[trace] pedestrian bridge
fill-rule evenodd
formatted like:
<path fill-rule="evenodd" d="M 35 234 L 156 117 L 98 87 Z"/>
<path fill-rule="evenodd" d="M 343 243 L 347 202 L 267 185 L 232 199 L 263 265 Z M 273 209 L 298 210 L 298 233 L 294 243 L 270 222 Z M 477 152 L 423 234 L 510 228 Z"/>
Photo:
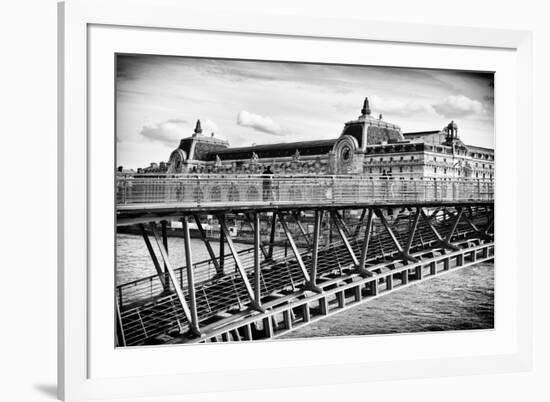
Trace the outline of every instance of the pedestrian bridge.
<path fill-rule="evenodd" d="M 320 175 L 300 176 L 278 175 L 217 175 L 153 175 L 119 176 L 116 181 L 117 225 L 136 223 L 139 217 L 147 215 L 146 220 L 156 216 L 161 217 L 172 212 L 215 212 L 229 209 L 233 211 L 256 210 L 266 211 L 281 208 L 342 207 L 378 205 L 382 206 L 419 205 L 444 205 L 493 203 L 493 180 L 452 179 L 438 180 L 429 179 L 405 180 L 390 178 L 370 178 L 356 175 L 342 176 L 328 176 Z"/>
<path fill-rule="evenodd" d="M 146 344 L 240 341 L 278 338 L 298 328 L 399 289 L 481 262 L 492 261 L 494 257 L 493 224 L 493 182 L 465 180 L 418 180 L 372 179 L 353 176 L 312 176 L 173 175 L 169 176 L 118 177 L 117 182 L 117 226 L 136 224 L 139 228 L 156 274 L 127 283 L 116 283 L 117 346 L 134 346 Z M 180 220 L 186 260 L 178 264 L 169 258 L 166 226 L 169 220 Z M 193 261 L 189 221 L 196 222 L 200 237 L 210 256 L 206 261 Z M 249 227 L 253 246 L 238 251 L 230 227 L 238 220 Z M 216 217 L 219 227 L 215 245 L 202 227 L 207 215 Z"/>

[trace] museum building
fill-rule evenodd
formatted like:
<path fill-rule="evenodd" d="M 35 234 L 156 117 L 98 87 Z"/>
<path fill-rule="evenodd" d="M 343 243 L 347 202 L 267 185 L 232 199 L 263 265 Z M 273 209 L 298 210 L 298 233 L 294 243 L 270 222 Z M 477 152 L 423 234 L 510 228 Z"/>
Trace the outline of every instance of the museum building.
<path fill-rule="evenodd" d="M 435 178 L 440 179 L 462 178 L 494 179 L 494 150 L 465 144 L 459 138 L 457 124 L 452 121 L 441 130 L 405 133 L 397 125 L 384 121 L 381 114 L 378 118 L 372 117 L 368 99 L 365 98 L 360 116 L 354 120 L 346 122 L 340 136 L 334 139 L 258 145 L 232 148 L 227 141 L 215 137 L 214 133 L 203 135 L 199 120 L 192 136 L 182 139 L 178 147 L 170 155 L 168 163 L 152 163 L 150 167 L 138 169 L 138 173 L 193 173 L 260 174 L 269 166 L 273 174 L 319 174 L 338 175 L 359 174 L 369 177 L 391 177 L 397 179 Z"/>

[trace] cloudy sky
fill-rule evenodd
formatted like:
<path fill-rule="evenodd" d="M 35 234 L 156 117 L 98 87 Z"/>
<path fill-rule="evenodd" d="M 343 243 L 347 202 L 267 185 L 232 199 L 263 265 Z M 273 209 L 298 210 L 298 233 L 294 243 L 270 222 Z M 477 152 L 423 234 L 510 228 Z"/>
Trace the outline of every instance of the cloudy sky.
<path fill-rule="evenodd" d="M 197 119 L 201 120 L 203 131 L 228 140 L 232 146 L 333 138 L 338 137 L 346 121 L 354 119 L 359 115 L 364 97 L 368 95 L 373 115 L 383 114 L 384 120 L 400 125 L 404 132 L 442 129 L 451 119 L 458 123 L 460 139 L 469 144 L 494 147 L 493 102 L 493 74 L 435 70 L 245 61 L 158 56 L 119 55 L 117 59 L 117 164 L 129 168 L 143 167 L 154 161 L 167 161 L 170 153 L 179 144 L 179 140 L 192 134 Z"/>

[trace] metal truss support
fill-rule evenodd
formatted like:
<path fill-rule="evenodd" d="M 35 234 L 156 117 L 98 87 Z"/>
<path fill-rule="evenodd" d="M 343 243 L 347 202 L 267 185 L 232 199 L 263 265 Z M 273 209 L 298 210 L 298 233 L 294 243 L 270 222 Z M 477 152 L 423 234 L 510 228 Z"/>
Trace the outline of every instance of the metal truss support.
<path fill-rule="evenodd" d="M 260 241 L 260 215 L 257 211 L 253 217 L 254 242 L 254 299 L 259 307 L 261 304 L 261 276 L 260 253 L 261 246 Z"/>
<path fill-rule="evenodd" d="M 186 301 L 182 290 L 180 286 L 178 285 L 176 276 L 174 270 L 173 270 L 169 261 L 168 256 L 157 231 L 155 223 L 149 223 L 162 257 L 166 266 L 175 291 L 190 327 L 190 331 L 199 337 L 201 334 L 199 328 L 194 326 L 191 311 Z"/>
<path fill-rule="evenodd" d="M 359 262 L 356 256 L 346 235 L 342 220 L 342 218 L 336 210 L 331 212 L 333 222 L 342 241 L 356 268 L 359 266 Z"/>
<path fill-rule="evenodd" d="M 283 215 L 279 211 L 278 215 L 279 221 L 284 231 L 290 246 L 293 252 L 299 267 L 300 267 L 301 271 L 306 283 L 306 288 L 313 291 L 320 293 L 323 291 L 320 288 L 312 283 L 307 269 L 302 259 L 299 251 L 290 232 L 286 222 Z"/>
<path fill-rule="evenodd" d="M 190 235 L 188 222 L 188 218 L 189 217 L 185 216 L 181 219 L 184 238 L 185 256 L 186 264 L 187 282 L 188 294 L 190 306 L 192 325 L 199 332 L 199 324 L 195 290 L 194 271 L 192 263 L 191 238 Z M 200 227 L 200 222 L 198 224 Z"/>
<path fill-rule="evenodd" d="M 365 229 L 365 233 L 358 267 L 357 268 L 359 274 L 363 276 L 374 276 L 371 272 L 366 270 L 365 267 L 370 239 L 372 231 L 374 212 L 372 208 L 368 212 L 367 221 Z"/>
<path fill-rule="evenodd" d="M 398 240 L 383 214 L 377 207 L 374 212 L 381 222 L 391 239 L 403 260 L 408 261 L 417 262 L 418 260 L 406 252 L 400 244 Z"/>
<path fill-rule="evenodd" d="M 220 269 L 220 265 L 211 245 L 209 240 L 208 240 L 205 232 L 200 221 L 200 218 L 198 214 L 192 214 L 202 239 L 206 247 L 212 262 L 215 267 L 217 277 L 218 276 L 223 276 L 223 269 Z"/>
<path fill-rule="evenodd" d="M 270 260 L 273 258 L 273 253 L 275 237 L 276 225 L 276 218 L 277 216 L 275 212 L 273 212 L 272 215 L 271 223 L 271 227 L 269 243 L 269 248 L 268 252 L 267 259 Z"/>
<path fill-rule="evenodd" d="M 322 222 L 323 212 L 322 210 L 315 210 L 313 240 L 312 255 L 310 277 L 310 283 L 316 287 L 317 272 L 318 260 L 318 252 L 320 236 L 320 231 Z"/>
<path fill-rule="evenodd" d="M 472 220 L 473 214 L 471 207 L 468 207 L 468 215 L 464 215 L 464 218 L 469 225 L 476 233 L 480 233 L 480 235 L 482 231 L 474 224 Z"/>
<path fill-rule="evenodd" d="M 225 248 L 224 233 L 222 229 L 221 222 L 225 221 L 225 217 L 222 213 L 218 218 L 218 222 L 220 230 L 219 231 L 219 269 L 222 273 L 223 275 L 225 263 Z"/>
<path fill-rule="evenodd" d="M 168 246 L 167 225 L 167 221 L 163 220 L 162 222 L 161 220 L 161 229 L 163 244 L 167 253 L 168 253 Z M 165 265 L 164 264 L 164 268 L 165 284 L 168 286 L 165 288 L 169 289 L 169 278 L 168 273 Z"/>
<path fill-rule="evenodd" d="M 406 246 L 405 245 L 404 253 L 409 254 L 410 254 L 410 251 L 414 238 L 418 224 L 421 215 L 420 208 L 417 208 L 417 209 L 412 225 L 409 229 L 409 235 Z"/>
<path fill-rule="evenodd" d="M 442 237 L 434 226 L 430 219 L 426 214 L 423 209 L 424 208 L 420 208 L 420 212 L 422 217 L 427 225 L 431 230 L 432 231 L 439 241 L 443 241 L 443 237 Z"/>
<path fill-rule="evenodd" d="M 292 214 L 297 225 L 301 233 L 305 240 L 308 247 L 310 247 L 311 246 L 309 237 L 300 220 L 300 212 L 298 211 L 293 211 Z"/>
<path fill-rule="evenodd" d="M 166 278 L 165 273 L 162 269 L 157 257 L 152 246 L 148 235 L 143 224 L 139 224 L 140 229 L 145 243 L 151 258 L 156 271 L 160 281 L 163 287 L 166 291 L 169 287 L 169 283 L 166 282 Z"/>
<path fill-rule="evenodd" d="M 234 245 L 232 240 L 224 218 L 220 215 L 220 226 L 229 247 L 231 253 L 235 262 L 235 265 L 239 273 L 244 285 L 250 300 L 252 308 L 261 312 L 266 311 L 260 306 L 255 298 L 254 292 L 252 288 L 248 278 L 244 267 L 238 255 L 238 253 Z"/>
<path fill-rule="evenodd" d="M 459 222 L 463 214 L 463 209 L 459 207 L 458 209 L 458 213 L 451 229 L 445 240 L 444 240 L 447 245 L 451 245 L 451 240 L 455 232 Z"/>
<path fill-rule="evenodd" d="M 488 235 L 489 234 L 489 230 L 493 227 L 494 223 L 494 213 L 493 215 L 489 221 L 489 222 L 483 232 L 484 235 Z"/>
<path fill-rule="evenodd" d="M 345 235 L 349 237 L 351 236 L 351 232 L 346 223 L 344 217 L 345 216 L 344 214 L 345 210 L 342 211 L 342 214 L 341 214 L 336 210 L 332 211 L 335 213 L 339 220 L 339 223 L 341 227 L 344 231 Z"/>
<path fill-rule="evenodd" d="M 363 207 L 361 215 L 356 226 L 354 231 L 353 236 L 355 238 L 359 235 L 365 216 L 367 212 L 367 209 Z"/>
<path fill-rule="evenodd" d="M 253 233 L 255 229 L 254 226 L 254 222 L 255 218 L 253 214 L 245 213 L 244 216 L 246 221 L 253 231 Z M 261 253 L 264 255 L 264 259 L 267 259 L 268 257 L 268 253 L 263 246 L 261 240 L 261 236 L 260 239 L 259 245 Z M 261 230 L 261 225 L 260 228 Z"/>
<path fill-rule="evenodd" d="M 424 208 L 420 208 L 421 215 L 425 222 L 432 231 L 437 238 L 440 244 L 445 248 L 453 250 L 458 250 L 458 247 L 457 247 L 449 242 L 446 241 L 439 233 L 432 223 L 429 218 L 425 213 L 423 209 Z"/>

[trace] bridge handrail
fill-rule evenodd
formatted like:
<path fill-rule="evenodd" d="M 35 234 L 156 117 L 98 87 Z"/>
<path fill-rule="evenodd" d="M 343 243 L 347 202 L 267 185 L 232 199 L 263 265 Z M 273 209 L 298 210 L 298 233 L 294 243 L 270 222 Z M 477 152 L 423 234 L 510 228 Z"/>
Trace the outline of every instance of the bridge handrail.
<path fill-rule="evenodd" d="M 249 203 L 292 203 L 307 202 L 326 203 L 368 201 L 418 201 L 422 202 L 445 201 L 467 201 L 494 200 L 494 180 L 461 178 L 443 179 L 402 179 L 390 176 L 375 178 L 357 175 L 254 175 L 202 174 L 132 175 L 116 175 L 117 206 L 147 204 L 161 204 L 201 206 L 210 204 L 237 205 Z"/>

